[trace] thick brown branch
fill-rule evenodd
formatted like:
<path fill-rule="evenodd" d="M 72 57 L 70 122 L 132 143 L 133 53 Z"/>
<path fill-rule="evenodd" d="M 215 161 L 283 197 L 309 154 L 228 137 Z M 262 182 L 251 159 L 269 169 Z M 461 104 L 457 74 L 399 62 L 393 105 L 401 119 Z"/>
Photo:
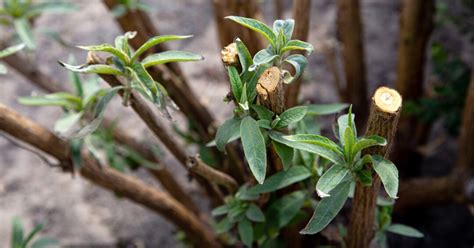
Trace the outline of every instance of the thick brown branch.
<path fill-rule="evenodd" d="M 237 190 L 238 186 L 237 182 L 233 178 L 228 175 L 224 173 L 214 169 L 208 165 L 203 162 L 198 155 L 194 157 L 189 157 L 187 165 L 190 170 L 201 176 L 210 182 L 225 187 L 229 193 L 233 193 Z"/>
<path fill-rule="evenodd" d="M 364 154 L 381 155 L 387 158 L 390 152 L 391 145 L 393 141 L 400 113 L 402 98 L 396 91 L 385 87 L 378 88 L 373 97 L 365 136 L 376 135 L 386 138 L 387 142 L 387 146 L 378 146 L 366 149 L 363 152 Z M 374 236 L 375 232 L 375 225 L 374 227 L 375 217 L 376 200 L 380 186 L 380 179 L 375 175 L 371 186 L 365 187 L 358 181 L 356 185 L 351 215 L 351 221 L 348 234 L 348 247 L 353 248 L 362 248 L 369 247 L 370 243 Z"/>
<path fill-rule="evenodd" d="M 460 135 L 458 140 L 459 152 L 457 164 L 461 171 L 465 171 L 474 172 L 474 147 L 473 143 L 474 139 L 474 67 L 471 72 L 471 80 L 470 84 L 468 88 L 467 96 L 465 102 L 460 130 Z"/>
<path fill-rule="evenodd" d="M 310 26 L 311 0 L 293 0 L 293 17 L 295 21 L 295 25 L 293 35 L 293 39 L 297 39 L 305 41 L 309 40 L 308 39 L 308 35 Z M 303 79 L 301 76 L 299 79 L 298 79 L 287 87 L 285 93 L 286 107 L 290 108 L 298 104 L 298 97 Z"/>
<path fill-rule="evenodd" d="M 356 120 L 359 127 L 362 127 L 366 119 L 367 113 L 367 90 L 363 40 L 363 28 L 360 13 L 360 7 L 359 0 L 337 0 L 337 33 L 342 45 L 342 53 L 345 76 L 347 88 L 346 92 L 348 96 L 343 100 L 352 103 L 356 113 L 358 114 L 358 118 Z"/>
<path fill-rule="evenodd" d="M 397 68 L 396 88 L 406 101 L 415 101 L 423 96 L 424 72 L 426 52 L 427 46 L 431 32 L 433 28 L 434 8 L 434 0 L 403 0 L 400 18 L 400 25 L 399 46 Z M 430 125 L 425 123 L 420 123 L 412 116 L 408 116 L 404 113 L 402 113 L 399 126 L 392 160 L 400 167 L 402 176 L 416 176 L 422 157 L 419 153 L 415 152 L 416 148 L 426 142 L 430 129 Z"/>
<path fill-rule="evenodd" d="M 257 84 L 256 88 L 258 96 L 258 100 L 259 104 L 264 106 L 272 111 L 277 114 L 281 114 L 285 110 L 284 95 L 281 70 L 277 67 L 271 67 L 264 71 L 260 77 Z"/>
<path fill-rule="evenodd" d="M 220 244 L 216 241 L 216 237 L 193 213 L 189 211 L 180 203 L 165 193 L 155 190 L 132 177 L 124 175 L 119 172 L 109 168 L 99 166 L 95 160 L 84 154 L 82 160 L 82 164 L 80 170 L 81 175 L 93 183 L 106 189 L 117 193 L 160 214 L 186 232 L 190 240 L 197 245 L 203 247 L 220 247 Z M 60 161 L 66 162 L 70 161 L 70 152 L 67 142 L 59 138 L 48 130 L 29 119 L 18 114 L 2 105 L 0 105 L 0 130 L 4 131 L 18 139 L 31 145 L 54 157 Z"/>

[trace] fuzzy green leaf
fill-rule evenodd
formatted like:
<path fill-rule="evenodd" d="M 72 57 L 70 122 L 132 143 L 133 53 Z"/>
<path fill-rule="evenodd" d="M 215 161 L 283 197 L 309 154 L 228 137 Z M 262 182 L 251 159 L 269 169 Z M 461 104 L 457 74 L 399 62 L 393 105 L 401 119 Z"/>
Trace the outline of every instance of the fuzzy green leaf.
<path fill-rule="evenodd" d="M 396 199 L 398 191 L 399 184 L 399 180 L 398 171 L 395 165 L 390 161 L 385 159 L 379 155 L 373 155 L 372 158 L 373 167 L 375 171 L 380 178 L 389 197 Z"/>
<path fill-rule="evenodd" d="M 13 248 L 19 248 L 23 247 L 23 237 L 24 233 L 23 226 L 20 219 L 18 217 L 14 217 L 13 222 L 12 229 L 11 244 Z"/>
<path fill-rule="evenodd" d="M 15 29 L 18 35 L 22 41 L 29 49 L 33 49 L 36 47 L 34 39 L 32 30 L 30 25 L 28 19 L 24 18 L 18 18 L 20 19 L 15 19 L 14 22 Z"/>
<path fill-rule="evenodd" d="M 312 53 L 314 50 L 314 48 L 312 44 L 299 40 L 291 40 L 287 42 L 286 46 L 282 49 L 282 53 L 285 52 L 293 50 L 302 50 L 306 51 L 308 55 Z"/>
<path fill-rule="evenodd" d="M 293 19 L 288 19 L 286 20 L 276 20 L 273 24 L 273 31 L 275 34 L 279 33 L 280 28 L 282 30 L 286 40 L 289 41 L 290 41 L 293 33 L 295 22 Z"/>
<path fill-rule="evenodd" d="M 0 58 L 6 57 L 17 52 L 21 50 L 25 47 L 25 44 L 23 43 L 20 44 L 8 47 L 1 51 L 0 52 Z"/>
<path fill-rule="evenodd" d="M 33 239 L 35 235 L 43 229 L 43 225 L 42 224 L 38 224 L 38 226 L 37 224 L 31 232 L 30 230 L 30 232 L 27 236 L 23 242 L 23 246 L 26 247 L 28 247 L 29 242 Z"/>
<path fill-rule="evenodd" d="M 54 131 L 60 134 L 64 134 L 82 118 L 83 112 L 76 112 L 78 113 L 72 112 L 74 113 L 67 113 L 60 118 L 56 121 L 54 127 Z"/>
<path fill-rule="evenodd" d="M 271 63 L 272 61 L 278 57 L 280 56 L 276 54 L 270 49 L 268 48 L 266 49 L 261 50 L 254 55 L 253 62 L 253 63 L 248 70 L 253 71 L 259 67 L 259 66 Z"/>
<path fill-rule="evenodd" d="M 60 65 L 71 71 L 80 73 L 91 74 L 104 74 L 119 75 L 123 75 L 123 72 L 112 67 L 108 65 L 100 64 L 96 64 L 90 65 L 86 64 L 77 66 L 70 65 L 60 61 L 58 61 Z"/>
<path fill-rule="evenodd" d="M 295 216 L 303 206 L 305 199 L 305 194 L 301 191 L 296 191 L 284 196 L 280 198 L 274 202 L 268 207 L 267 214 L 270 218 L 267 218 L 269 223 L 273 226 L 277 226 L 278 228 L 282 228 L 286 226 Z"/>
<path fill-rule="evenodd" d="M 128 64 L 130 63 L 130 59 L 127 54 L 126 54 L 122 51 L 114 47 L 110 44 L 101 44 L 101 45 L 81 46 L 77 46 L 78 48 L 89 51 L 96 51 L 109 53 L 115 56 L 121 60 L 124 64 Z"/>
<path fill-rule="evenodd" d="M 223 215 L 227 213 L 228 213 L 229 209 L 229 205 L 223 205 L 213 209 L 211 213 L 212 216 L 218 216 Z"/>
<path fill-rule="evenodd" d="M 67 109 L 71 109 L 75 110 L 81 108 L 81 99 L 71 94 L 64 92 L 58 92 L 42 96 L 22 97 L 18 98 L 18 102 L 21 104 L 33 106 L 57 106 L 62 107 Z"/>
<path fill-rule="evenodd" d="M 293 54 L 295 55 L 291 55 L 284 60 L 284 62 L 288 63 L 293 66 L 295 70 L 295 74 L 291 75 L 289 71 L 284 70 L 284 83 L 289 84 L 300 77 L 304 70 L 308 62 L 306 58 L 303 56 L 299 54 Z"/>
<path fill-rule="evenodd" d="M 315 234 L 319 232 L 325 228 L 336 216 L 339 213 L 347 199 L 350 189 L 351 181 L 345 181 L 339 185 L 330 192 L 331 197 L 326 197 L 321 200 L 318 204 L 316 208 L 312 217 L 305 228 L 299 232 L 302 234 Z"/>
<path fill-rule="evenodd" d="M 424 237 L 423 233 L 422 233 L 414 228 L 405 225 L 399 224 L 394 224 L 389 226 L 385 229 L 389 232 L 409 237 L 417 238 L 421 238 Z"/>
<path fill-rule="evenodd" d="M 387 141 L 382 137 L 374 135 L 375 136 L 370 136 L 362 138 L 359 139 L 352 148 L 352 156 L 354 156 L 359 152 L 369 147 L 376 146 L 385 146 L 387 143 Z"/>
<path fill-rule="evenodd" d="M 228 72 L 230 80 L 231 90 L 233 94 L 235 99 L 241 99 L 242 93 L 243 84 L 241 80 L 240 76 L 237 70 L 234 66 L 229 66 L 228 68 Z"/>
<path fill-rule="evenodd" d="M 250 188 L 250 192 L 259 194 L 264 193 L 272 192 L 308 178 L 311 176 L 311 172 L 303 166 L 294 166 L 285 171 L 281 171 L 273 175 L 266 180 L 263 184 L 254 186 L 255 187 Z"/>
<path fill-rule="evenodd" d="M 344 137 L 346 128 L 348 127 L 349 120 L 348 116 L 350 115 L 346 114 L 339 117 L 337 122 L 338 124 L 338 134 L 339 136 L 337 137 L 340 141 L 343 146 L 345 145 Z M 355 120 L 355 115 L 353 114 L 351 114 L 352 119 L 351 120 L 351 128 L 353 132 L 353 136 L 356 137 L 357 137 L 357 133 L 354 120 Z"/>
<path fill-rule="evenodd" d="M 292 142 L 292 145 L 286 144 L 291 147 L 292 147 L 313 153 L 317 154 L 335 163 L 342 160 L 343 154 L 337 144 L 331 140 L 325 137 L 320 135 L 310 134 L 298 134 L 294 135 L 289 135 L 281 137 L 288 142 Z"/>
<path fill-rule="evenodd" d="M 142 63 L 146 69 L 147 68 L 151 66 L 162 64 L 173 62 L 180 62 L 195 61 L 204 60 L 203 56 L 194 53 L 182 51 L 169 50 L 171 51 L 160 52 L 162 53 L 153 54 L 145 58 L 142 62 Z"/>
<path fill-rule="evenodd" d="M 262 184 L 264 182 L 265 178 L 267 162 L 265 141 L 258 125 L 256 121 L 250 117 L 245 117 L 242 121 L 240 128 L 241 139 L 244 151 L 245 156 L 249 164 L 251 171 L 258 183 Z"/>
<path fill-rule="evenodd" d="M 251 107 L 257 114 L 260 120 L 267 120 L 271 121 L 273 116 L 274 116 L 274 113 L 265 107 L 261 105 L 252 104 Z"/>
<path fill-rule="evenodd" d="M 253 238 L 253 230 L 251 222 L 250 222 L 246 219 L 242 219 L 238 224 L 238 231 L 240 239 L 247 247 L 251 247 L 252 246 Z"/>
<path fill-rule="evenodd" d="M 225 121 L 217 130 L 216 137 L 215 139 L 217 148 L 221 151 L 224 151 L 224 148 L 227 143 L 233 139 L 231 138 L 239 137 L 240 135 L 240 127 L 242 119 L 239 118 L 234 116 L 234 117 Z"/>
<path fill-rule="evenodd" d="M 31 248 L 58 248 L 60 247 L 60 243 L 56 240 L 51 238 L 45 237 L 37 239 L 35 242 L 32 243 Z"/>
<path fill-rule="evenodd" d="M 322 198 L 332 196 L 328 193 L 331 192 L 337 186 L 345 181 L 350 179 L 350 170 L 339 164 L 335 164 L 324 173 L 318 181 L 316 187 L 316 191 L 318 195 Z"/>
<path fill-rule="evenodd" d="M 5 74 L 8 72 L 7 67 L 1 63 L 0 64 L 0 75 Z"/>
<path fill-rule="evenodd" d="M 192 37 L 192 35 L 181 36 L 179 35 L 160 35 L 162 36 L 157 36 L 150 39 L 146 42 L 138 49 L 137 50 L 133 56 L 131 61 L 133 62 L 142 54 L 152 47 L 164 42 L 176 40 L 180 40 Z"/>
<path fill-rule="evenodd" d="M 263 35 L 269 42 L 274 48 L 276 44 L 276 36 L 274 32 L 265 24 L 257 20 L 252 19 L 250 18 L 235 16 L 227 16 L 226 19 L 229 19 L 242 25 Z"/>
<path fill-rule="evenodd" d="M 277 154 L 280 158 L 282 162 L 284 170 L 287 170 L 290 166 L 292 164 L 294 152 L 293 148 L 287 146 L 283 144 L 273 141 L 272 140 L 272 144 Z"/>
<path fill-rule="evenodd" d="M 242 68 L 242 72 L 241 75 L 243 76 L 248 72 L 249 68 L 253 63 L 253 60 L 250 53 L 248 49 L 242 41 L 238 38 L 235 41 L 236 45 L 240 63 Z"/>
<path fill-rule="evenodd" d="M 245 213 L 246 217 L 250 220 L 257 222 L 264 222 L 265 220 L 265 216 L 260 208 L 256 205 L 252 203 L 249 206 Z"/>
<path fill-rule="evenodd" d="M 299 121 L 303 119 L 306 113 L 306 107 L 304 106 L 297 106 L 299 107 L 295 107 L 288 109 L 282 113 L 279 117 L 280 118 L 278 122 L 276 123 L 275 128 L 282 128 L 286 127 L 291 124 Z"/>

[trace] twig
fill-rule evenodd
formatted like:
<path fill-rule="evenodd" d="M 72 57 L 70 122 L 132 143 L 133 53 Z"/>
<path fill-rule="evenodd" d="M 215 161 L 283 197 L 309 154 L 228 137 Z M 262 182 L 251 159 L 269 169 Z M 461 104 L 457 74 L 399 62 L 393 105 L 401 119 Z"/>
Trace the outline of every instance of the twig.
<path fill-rule="evenodd" d="M 381 155 L 387 158 L 389 154 L 396 130 L 402 103 L 402 98 L 396 91 L 385 87 L 379 87 L 376 91 L 373 97 L 366 132 L 366 136 L 373 135 L 377 135 L 383 137 L 387 140 L 387 145 L 369 148 L 364 150 L 362 154 Z M 375 232 L 375 216 L 376 200 L 380 186 L 380 178 L 374 174 L 371 186 L 364 186 L 358 181 L 356 185 L 351 215 L 351 219 L 348 235 L 348 247 L 355 248 L 369 247 L 370 243 L 374 236 Z"/>
<path fill-rule="evenodd" d="M 360 15 L 360 7 L 359 0 L 337 0 L 337 33 L 342 45 L 342 53 L 346 84 L 347 88 L 345 92 L 347 93 L 346 99 L 353 104 L 353 107 L 358 115 L 358 118 L 356 118 L 357 126 L 361 127 L 365 122 L 367 115 L 367 90 L 365 61 L 364 57 L 363 34 L 363 28 Z"/>
<path fill-rule="evenodd" d="M 81 175 L 93 183 L 111 191 L 115 192 L 160 214 L 165 218 L 172 222 L 185 232 L 191 241 L 198 246 L 203 247 L 221 247 L 216 238 L 215 234 L 210 231 L 193 213 L 188 210 L 180 203 L 165 193 L 156 190 L 142 183 L 136 179 L 109 168 L 99 166 L 96 160 L 90 158 L 87 154 L 83 154 L 82 163 L 80 170 Z M 67 142 L 54 135 L 53 133 L 29 119 L 0 104 L 0 130 L 4 131 L 18 139 L 31 145 L 54 157 L 60 161 L 70 162 L 70 151 Z"/>
<path fill-rule="evenodd" d="M 233 178 L 228 175 L 224 173 L 214 169 L 208 165 L 203 162 L 197 154 L 196 156 L 188 158 L 187 167 L 192 171 L 201 176 L 210 182 L 211 182 L 224 187 L 228 190 L 229 193 L 233 193 L 237 190 L 238 186 L 237 182 Z"/>
<path fill-rule="evenodd" d="M 308 35 L 310 26 L 311 0 L 294 0 L 293 5 L 293 17 L 295 20 L 295 25 L 293 35 L 294 39 L 306 41 L 308 40 Z M 302 76 L 286 88 L 285 96 L 286 100 L 286 107 L 292 107 L 298 104 L 298 97 L 303 79 Z"/>

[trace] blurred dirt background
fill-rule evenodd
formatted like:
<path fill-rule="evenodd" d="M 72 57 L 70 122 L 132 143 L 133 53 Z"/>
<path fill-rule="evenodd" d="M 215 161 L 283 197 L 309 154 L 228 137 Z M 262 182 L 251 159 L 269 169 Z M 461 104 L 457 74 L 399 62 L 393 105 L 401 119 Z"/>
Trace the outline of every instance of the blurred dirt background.
<path fill-rule="evenodd" d="M 115 195 L 93 186 L 78 177 L 74 178 L 51 168 L 35 155 L 18 147 L 2 136 L 0 142 L 0 247 L 7 247 L 9 243 L 12 217 L 19 216 L 29 230 L 39 223 L 46 225 L 43 234 L 60 240 L 63 245 L 111 245 L 123 240 L 137 240 L 145 243 L 147 247 L 177 247 L 180 243 L 175 239 L 176 229 L 165 220 L 149 211 L 126 200 L 117 199 Z M 229 90 L 219 55 L 220 48 L 218 44 L 211 0 L 150 0 L 146 2 L 156 7 L 151 14 L 155 23 L 162 34 L 194 34 L 193 38 L 184 41 L 168 43 L 171 48 L 193 51 L 204 55 L 206 59 L 201 62 L 181 65 L 191 85 L 202 102 L 206 104 L 221 123 L 230 113 L 231 108 L 222 104 L 222 99 Z M 372 0 L 361 0 L 369 92 L 382 85 L 392 86 L 395 78 L 399 21 L 400 1 Z M 121 32 L 112 17 L 99 0 L 72 0 L 80 6 L 80 11 L 65 15 L 44 15 L 37 20 L 37 26 L 57 31 L 69 44 L 78 45 L 98 44 L 112 41 Z M 54 108 L 36 108 L 19 105 L 15 97 L 29 95 L 33 92 L 43 93 L 11 69 L 8 75 L 0 77 L 0 102 L 35 120 L 44 125 L 51 128 L 60 111 Z M 332 77 L 321 53 L 317 51 L 309 57 L 310 62 L 305 75 L 307 81 L 302 91 L 304 97 L 320 103 L 338 102 L 338 98 Z M 56 63 L 58 59 L 67 60 L 69 54 L 74 54 L 78 61 L 84 61 L 86 53 L 77 49 L 64 47 L 37 32 L 38 48 L 35 63 L 44 71 L 67 84 L 67 72 Z M 333 0 L 314 0 L 312 6 L 311 26 L 309 42 L 316 46 L 322 40 L 335 37 L 335 5 Z M 471 62 L 473 49 L 466 40 L 460 39 L 455 28 L 449 27 L 434 30 L 433 39 L 446 42 L 454 53 L 461 55 L 466 61 Z M 134 134 L 143 139 L 151 137 L 134 113 L 121 107 L 117 100 L 107 115 L 121 119 L 120 125 L 131 130 Z M 448 170 L 443 165 L 455 156 L 456 148 L 450 137 L 443 147 L 441 153 L 436 153 L 426 164 L 425 174 L 435 175 Z M 429 226 L 434 225 L 435 231 L 449 236 L 449 230 L 456 229 L 452 225 L 441 227 L 437 223 L 458 223 L 464 220 L 449 220 L 449 211 L 444 214 L 435 214 Z M 274 18 L 273 0 L 264 0 L 262 6 L 266 22 L 270 23 Z M 188 180 L 185 174 L 172 158 L 166 157 L 163 162 L 184 180 Z M 187 183 L 187 190 L 206 208 L 206 203 L 199 200 L 200 196 L 191 183 Z M 133 173 L 154 186 L 159 187 L 145 172 Z M 430 236 L 432 247 L 446 247 L 439 238 Z M 285 17 L 291 17 L 291 1 L 285 1 Z M 175 112 L 177 122 L 182 119 Z M 460 210 L 454 207 L 451 212 Z M 6 33 L 0 30 L 0 36 Z M 423 232 L 425 227 L 419 226 Z M 151 142 L 157 142 L 153 137 Z"/>

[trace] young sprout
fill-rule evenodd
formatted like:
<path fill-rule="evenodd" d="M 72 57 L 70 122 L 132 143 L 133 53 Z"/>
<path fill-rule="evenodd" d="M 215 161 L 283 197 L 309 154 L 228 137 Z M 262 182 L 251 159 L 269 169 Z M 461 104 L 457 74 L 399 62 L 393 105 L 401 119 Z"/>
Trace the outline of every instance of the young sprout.
<path fill-rule="evenodd" d="M 34 18 L 44 13 L 61 13 L 73 11 L 77 9 L 75 5 L 60 1 L 40 1 L 37 3 L 30 0 L 4 0 L 3 4 L 0 8 L 0 18 L 5 24 L 14 26 L 17 33 L 22 42 L 26 44 L 27 48 L 31 49 L 35 49 L 35 43 L 30 22 Z"/>
<path fill-rule="evenodd" d="M 0 51 L 0 59 L 4 57 L 6 57 L 15 53 L 21 50 L 26 46 L 24 45 L 26 44 L 22 43 L 20 44 L 5 48 L 5 49 Z M 7 72 L 7 70 L 6 66 L 1 63 L 0 64 L 0 75 L 2 74 L 6 74 Z"/>
<path fill-rule="evenodd" d="M 26 248 L 30 247 L 34 248 L 39 247 L 48 247 L 52 248 L 56 247 L 60 247 L 59 242 L 51 238 L 45 237 L 36 238 L 37 234 L 43 230 L 43 225 L 41 224 L 35 226 L 30 232 L 26 234 L 23 225 L 21 221 L 18 217 L 14 217 L 12 225 L 11 248 Z"/>
<path fill-rule="evenodd" d="M 273 65 L 278 67 L 281 69 L 282 64 L 287 63 L 295 68 L 295 75 L 292 76 L 289 71 L 283 69 L 284 82 L 288 84 L 294 81 L 300 76 L 307 64 L 307 60 L 302 54 L 297 54 L 289 55 L 288 52 L 296 50 L 304 50 L 308 55 L 312 53 L 314 49 L 311 44 L 300 40 L 292 39 L 291 40 L 295 23 L 293 19 L 281 20 L 276 20 L 273 24 L 273 29 L 272 29 L 262 22 L 249 18 L 236 16 L 228 16 L 226 18 L 257 32 L 264 36 L 266 40 L 270 43 L 266 48 L 256 53 L 253 59 L 253 63 L 248 70 L 252 71 L 261 66 L 263 66 L 267 68 Z"/>
<path fill-rule="evenodd" d="M 147 68 L 152 66 L 159 65 L 171 62 L 179 62 L 203 60 L 202 56 L 190 52 L 170 50 L 149 55 L 142 60 L 138 58 L 153 47 L 163 42 L 188 38 L 193 36 L 164 35 L 158 36 L 150 39 L 134 52 L 127 41 L 135 37 L 136 32 L 128 32 L 123 35 L 119 36 L 115 39 L 115 46 L 110 44 L 106 44 L 87 46 L 78 46 L 79 48 L 90 51 L 95 51 L 108 53 L 113 56 L 107 59 L 107 64 L 87 64 L 76 66 L 59 61 L 59 63 L 67 69 L 75 72 L 93 74 L 108 74 L 120 76 L 126 79 L 123 102 L 125 106 L 128 105 L 128 101 L 131 90 L 135 90 L 159 107 L 166 116 L 169 116 L 166 106 L 165 100 L 167 96 L 166 90 L 160 83 L 155 81 L 148 72 Z"/>

